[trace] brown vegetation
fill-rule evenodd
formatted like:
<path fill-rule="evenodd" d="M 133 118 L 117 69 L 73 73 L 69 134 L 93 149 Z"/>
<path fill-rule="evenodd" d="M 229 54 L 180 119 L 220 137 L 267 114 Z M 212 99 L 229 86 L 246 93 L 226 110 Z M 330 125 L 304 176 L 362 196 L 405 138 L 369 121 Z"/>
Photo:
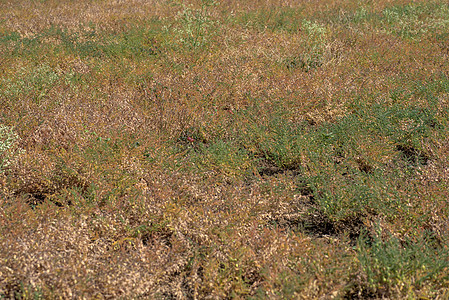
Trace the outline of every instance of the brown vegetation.
<path fill-rule="evenodd" d="M 449 42 L 449 5 L 443 1 L 208 1 L 42 1 L 20 0 L 0 3 L 0 125 L 13 130 L 17 137 L 0 134 L 0 299 L 50 298 L 249 299 L 342 299 L 397 298 L 444 299 L 449 297 L 448 209 L 449 155 Z"/>

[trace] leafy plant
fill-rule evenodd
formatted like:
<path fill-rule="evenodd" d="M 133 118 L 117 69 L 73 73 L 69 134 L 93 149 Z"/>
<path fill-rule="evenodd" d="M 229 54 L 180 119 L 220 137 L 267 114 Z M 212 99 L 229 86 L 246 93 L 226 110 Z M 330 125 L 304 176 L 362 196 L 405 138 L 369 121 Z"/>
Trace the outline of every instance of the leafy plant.
<path fill-rule="evenodd" d="M 246 28 L 254 28 L 262 32 L 268 29 L 273 32 L 280 31 L 284 31 L 290 33 L 297 33 L 302 29 L 301 20 L 301 14 L 303 10 L 299 7 L 277 7 L 269 9 L 265 8 L 253 11 L 246 11 L 235 18 L 235 22 L 239 23 Z"/>
<path fill-rule="evenodd" d="M 403 298 L 448 299 L 449 181 L 449 83 L 448 74 L 449 34 L 447 1 L 380 0 L 376 1 L 213 1 L 209 0 L 169 1 L 48 1 L 14 0 L 0 6 L 0 66 L 0 264 L 0 298 L 237 299 L 342 299 Z M 28 153 L 19 154 L 24 143 Z"/>
<path fill-rule="evenodd" d="M 12 98 L 17 97 L 21 95 L 33 95 L 35 100 L 39 102 L 43 98 L 47 95 L 56 82 L 58 81 L 60 77 L 58 73 L 49 66 L 45 64 L 41 64 L 30 72 L 25 68 L 21 68 L 19 72 L 16 76 L 15 80 L 4 80 L 4 86 L 5 86 L 1 92 L 4 96 Z"/>
<path fill-rule="evenodd" d="M 4 171 L 11 163 L 15 156 L 19 154 L 25 150 L 17 148 L 17 143 L 20 137 L 13 131 L 13 127 L 6 126 L 0 123 L 0 172 Z"/>
<path fill-rule="evenodd" d="M 449 9 L 448 5 L 433 3 L 418 3 L 420 4 L 410 3 L 412 4 L 398 5 L 385 8 L 382 12 L 382 16 L 383 24 L 387 25 L 390 32 L 403 38 L 420 39 L 425 35 L 434 31 L 448 28 L 449 24 L 449 20 L 448 15 Z"/>
<path fill-rule="evenodd" d="M 441 285 L 449 284 L 449 276 L 446 275 L 449 268 L 449 253 L 447 248 L 443 248 L 437 244 L 432 234 L 428 232 L 424 232 L 415 239 L 406 238 L 400 241 L 397 237 L 383 234 L 379 228 L 375 235 L 369 238 L 365 235 L 360 238 L 358 245 L 358 257 L 362 271 L 370 288 L 377 291 L 378 294 L 387 296 L 396 293 L 403 296 L 416 297 L 417 295 L 412 292 L 414 288 L 418 289 L 428 282 L 437 282 Z"/>
<path fill-rule="evenodd" d="M 216 6 L 216 2 L 209 0 L 203 0 L 199 9 L 196 9 L 189 5 L 182 4 L 182 9 L 178 14 L 177 19 L 179 23 L 179 26 L 175 27 L 174 31 L 178 36 L 181 43 L 187 48 L 192 50 L 206 46 L 209 42 L 213 27 L 218 22 L 212 19 L 209 13 L 209 8 Z"/>
<path fill-rule="evenodd" d="M 307 35 L 303 43 L 303 50 L 299 55 L 291 57 L 286 60 L 287 68 L 290 69 L 299 68 L 307 72 L 313 69 L 320 67 L 324 62 L 327 49 L 327 38 L 326 40 L 327 31 L 325 27 L 316 22 L 313 22 L 305 19 L 302 23 L 302 27 L 306 35 Z"/>

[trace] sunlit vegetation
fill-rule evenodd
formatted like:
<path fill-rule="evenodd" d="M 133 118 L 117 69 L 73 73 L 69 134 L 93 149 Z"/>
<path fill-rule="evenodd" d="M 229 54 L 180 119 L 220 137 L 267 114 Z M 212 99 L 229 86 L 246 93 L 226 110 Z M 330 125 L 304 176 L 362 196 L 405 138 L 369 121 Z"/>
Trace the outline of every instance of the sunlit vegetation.
<path fill-rule="evenodd" d="M 291 1 L 119 1 L 19 0 L 0 3 L 0 299 L 106 298 L 183 299 L 445 299 L 449 297 L 449 8 L 447 1 L 357 1 L 353 0 Z"/>

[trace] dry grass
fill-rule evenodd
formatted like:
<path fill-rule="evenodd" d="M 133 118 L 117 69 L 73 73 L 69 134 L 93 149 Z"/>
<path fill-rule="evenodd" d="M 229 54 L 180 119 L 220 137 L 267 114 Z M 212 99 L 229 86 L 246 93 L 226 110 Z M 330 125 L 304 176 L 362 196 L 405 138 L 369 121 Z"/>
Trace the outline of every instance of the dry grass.
<path fill-rule="evenodd" d="M 189 1 L 20 1 L 0 2 L 0 125 L 17 134 L 0 142 L 0 170 L 0 299 L 97 298 L 204 299 L 364 299 L 393 298 L 445 299 L 449 297 L 448 252 L 449 112 L 449 6 L 443 1 L 379 1 L 363 3 L 356 1 Z"/>

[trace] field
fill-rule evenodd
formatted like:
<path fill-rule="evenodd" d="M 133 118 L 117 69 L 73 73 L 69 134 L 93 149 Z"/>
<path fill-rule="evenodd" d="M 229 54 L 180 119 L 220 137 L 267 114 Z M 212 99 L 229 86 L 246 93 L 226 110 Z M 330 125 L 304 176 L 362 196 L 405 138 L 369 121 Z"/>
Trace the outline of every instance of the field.
<path fill-rule="evenodd" d="M 0 299 L 449 299 L 449 4 L 445 0 L 417 1 L 395 0 L 250 1 L 94 0 L 0 0 Z"/>

